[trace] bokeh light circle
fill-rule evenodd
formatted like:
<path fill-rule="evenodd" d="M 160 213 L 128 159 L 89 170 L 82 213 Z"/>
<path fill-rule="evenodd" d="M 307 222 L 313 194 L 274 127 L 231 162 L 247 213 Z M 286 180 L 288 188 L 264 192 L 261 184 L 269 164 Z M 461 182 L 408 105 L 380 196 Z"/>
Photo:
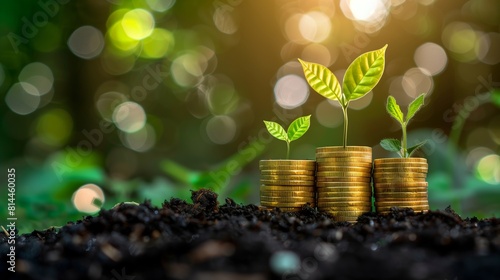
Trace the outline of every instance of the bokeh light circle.
<path fill-rule="evenodd" d="M 482 35 L 479 39 L 479 44 L 477 48 L 478 57 L 481 62 L 491 65 L 495 65 L 500 63 L 500 33 L 496 33 L 490 32 L 492 33 L 487 33 Z"/>
<path fill-rule="evenodd" d="M 493 184 L 500 184 L 500 156 L 495 154 L 490 154 L 480 159 L 477 164 L 476 169 L 477 175 L 483 180 L 488 183 Z"/>
<path fill-rule="evenodd" d="M 15 84 L 10 88 L 5 97 L 5 101 L 7 105 L 11 110 L 17 114 L 22 115 L 27 115 L 34 112 L 38 108 L 40 104 L 41 100 L 38 90 L 32 85 L 24 82 L 20 82 Z"/>
<path fill-rule="evenodd" d="M 88 184 L 81 186 L 78 190 L 73 193 L 72 200 L 73 204 L 78 211 L 91 214 L 99 211 L 103 205 L 105 201 L 105 196 L 101 188 L 94 184 Z"/>
<path fill-rule="evenodd" d="M 174 0 L 146 0 L 146 2 L 151 9 L 158 12 L 164 12 L 168 10 L 174 5 L 176 1 Z"/>
<path fill-rule="evenodd" d="M 128 101 L 121 104 L 116 107 L 113 113 L 113 120 L 117 127 L 121 130 L 125 132 L 132 133 L 137 131 L 143 128 L 146 122 L 146 115 L 144 110 L 140 104 L 134 102 Z"/>
<path fill-rule="evenodd" d="M 86 59 L 91 59 L 98 56 L 102 51 L 104 47 L 104 38 L 102 32 L 96 28 L 92 26 L 82 26 L 77 29 L 72 33 L 67 42 L 68 46 L 72 53 L 81 58 Z"/>
<path fill-rule="evenodd" d="M 174 43 L 174 37 L 172 33 L 168 30 L 159 28 L 155 28 L 151 35 L 143 40 L 143 46 L 141 56 L 148 58 L 160 58 L 165 56 L 172 50 Z"/>
<path fill-rule="evenodd" d="M 123 17 L 121 24 L 126 34 L 131 38 L 136 40 L 140 40 L 145 38 L 149 36 L 153 32 L 155 25 L 155 21 L 153 15 L 149 11 L 142 9 L 135 9 L 126 13 Z"/>
<path fill-rule="evenodd" d="M 233 140 L 236 134 L 237 127 L 235 121 L 230 116 L 224 115 L 214 116 L 207 122 L 206 127 L 206 131 L 207 135 L 212 142 L 221 145 L 229 143 Z"/>
<path fill-rule="evenodd" d="M 442 72 L 445 68 L 447 64 L 448 60 L 445 50 L 439 45 L 434 43 L 429 42 L 423 44 L 419 46 L 415 52 L 414 56 L 414 60 L 417 66 L 421 68 L 426 70 L 430 75 L 434 76 Z"/>
<path fill-rule="evenodd" d="M 66 110 L 62 109 L 52 109 L 45 112 L 38 120 L 36 125 L 36 129 L 38 137 L 44 144 L 54 147 L 59 147 L 67 143 L 71 135 L 73 127 L 73 120 L 70 114 Z"/>
<path fill-rule="evenodd" d="M 301 16 L 299 23 L 299 31 L 303 38 L 311 42 L 319 43 L 327 39 L 331 32 L 331 20 L 327 15 L 322 12 L 316 11 L 312 11 Z"/>
<path fill-rule="evenodd" d="M 151 149 L 155 145 L 156 141 L 156 134 L 154 129 L 151 125 L 147 124 L 144 127 L 132 133 L 126 133 L 122 136 L 122 140 L 127 147 L 135 151 L 140 152 L 145 152 Z"/>
<path fill-rule="evenodd" d="M 291 75 L 286 75 L 280 78 L 275 85 L 274 89 L 275 99 L 279 106 L 286 109 L 292 109 L 297 107 L 305 103 L 309 96 L 309 87 L 307 83 L 303 78 L 299 76 L 294 74 L 289 74 Z"/>
<path fill-rule="evenodd" d="M 102 118 L 108 121 L 112 121 L 113 114 L 117 106 L 124 102 L 128 101 L 128 98 L 123 94 L 119 92 L 114 91 L 110 91 L 102 94 L 98 97 L 96 104 L 97 109 L 100 114 Z"/>
<path fill-rule="evenodd" d="M 407 70 L 403 76 L 402 81 L 402 86 L 405 92 L 409 97 L 414 98 L 423 93 L 429 95 L 432 93 L 434 82 L 432 78 L 425 69 L 423 70 L 420 68 L 412 68 Z"/>
<path fill-rule="evenodd" d="M 25 66 L 21 71 L 18 77 L 21 85 L 26 86 L 25 90 L 31 94 L 42 95 L 46 94 L 53 88 L 54 78 L 53 74 L 51 70 L 47 65 L 40 62 L 34 62 Z M 33 91 L 32 87 L 37 88 Z"/>

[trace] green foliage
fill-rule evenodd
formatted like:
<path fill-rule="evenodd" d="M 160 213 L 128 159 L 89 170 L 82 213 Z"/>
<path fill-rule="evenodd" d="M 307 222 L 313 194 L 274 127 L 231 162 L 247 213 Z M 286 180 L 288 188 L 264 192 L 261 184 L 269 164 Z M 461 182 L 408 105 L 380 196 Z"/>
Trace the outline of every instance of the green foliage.
<path fill-rule="evenodd" d="M 344 76 L 342 90 L 343 88 L 343 93 L 347 102 L 358 99 L 364 96 L 376 86 L 380 80 L 383 74 L 385 66 L 385 53 L 387 46 L 386 44 L 383 48 L 365 53 L 356 58 L 349 66 Z"/>
<path fill-rule="evenodd" d="M 290 124 L 286 132 L 284 128 L 279 124 L 275 122 L 263 120 L 269 133 L 274 137 L 287 143 L 287 160 L 289 157 L 290 143 L 300 138 L 306 133 L 310 126 L 310 115 L 307 116 L 299 117 Z"/>
<path fill-rule="evenodd" d="M 319 94 L 329 99 L 338 101 L 342 107 L 344 119 L 344 131 L 343 146 L 347 146 L 347 139 L 348 121 L 347 110 L 349 102 L 360 98 L 364 96 L 374 88 L 380 80 L 383 74 L 385 66 L 385 53 L 387 46 L 386 44 L 383 48 L 365 53 L 356 58 L 349 66 L 346 72 L 343 80 L 342 87 L 334 74 L 329 69 L 322 65 L 298 59 L 302 66 L 305 77 L 309 85 Z"/>
<path fill-rule="evenodd" d="M 386 109 L 390 116 L 394 118 L 402 126 L 403 136 L 402 140 L 394 139 L 385 139 L 381 140 L 380 145 L 386 150 L 394 152 L 398 152 L 400 156 L 406 158 L 411 157 L 413 153 L 424 145 L 425 145 L 426 141 L 423 141 L 411 147 L 407 148 L 407 134 L 406 130 L 407 126 L 410 121 L 421 108 L 424 104 L 425 93 L 420 95 L 408 105 L 406 119 L 395 99 L 392 95 L 388 97 L 387 102 Z"/>
<path fill-rule="evenodd" d="M 335 76 L 329 69 L 322 65 L 316 63 L 306 62 L 300 59 L 298 59 L 302 66 L 305 77 L 309 84 L 316 92 L 325 97 L 332 100 L 337 100 L 340 102 L 342 99 L 342 94 L 340 84 Z"/>

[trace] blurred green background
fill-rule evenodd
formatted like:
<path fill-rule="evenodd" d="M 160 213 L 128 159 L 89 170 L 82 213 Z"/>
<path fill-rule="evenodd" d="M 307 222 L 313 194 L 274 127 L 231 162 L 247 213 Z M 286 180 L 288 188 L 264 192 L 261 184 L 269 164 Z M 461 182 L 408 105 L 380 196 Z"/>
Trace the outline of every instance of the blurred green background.
<path fill-rule="evenodd" d="M 222 199 L 229 196 L 242 203 L 258 203 L 259 159 L 284 158 L 286 145 L 267 136 L 262 120 L 275 120 L 287 126 L 297 116 L 312 114 L 310 131 L 292 145 L 291 158 L 313 159 L 316 147 L 342 144 L 342 114 L 340 108 L 312 91 L 305 82 L 297 58 L 327 65 L 340 79 L 350 62 L 361 53 L 388 45 L 386 69 L 381 81 L 369 96 L 351 103 L 348 145 L 373 146 L 374 158 L 394 156 L 382 150 L 378 144 L 383 137 L 400 137 L 400 130 L 383 109 L 389 93 L 405 106 L 420 93 L 427 92 L 426 105 L 410 125 L 409 142 L 415 143 L 424 139 L 430 141 L 420 154 L 429 160 L 429 188 L 431 209 L 441 209 L 450 205 L 463 216 L 491 217 L 500 213 L 500 2 L 495 0 L 446 1 L 442 0 L 313 0 L 309 1 L 261 0 L 95 0 L 79 1 L 59 0 L 21 1 L 3 1 L 0 5 L 0 152 L 1 162 L 0 219 L 4 221 L 7 214 L 7 168 L 16 168 L 16 213 L 21 232 L 57 226 L 86 215 L 77 209 L 93 212 L 99 207 L 110 208 L 117 202 L 150 200 L 157 205 L 171 197 L 189 198 L 191 190 L 203 187 L 216 188 Z M 83 199 L 87 205 L 74 205 L 75 198 Z M 85 184 L 94 184 L 99 187 L 78 189 Z"/>

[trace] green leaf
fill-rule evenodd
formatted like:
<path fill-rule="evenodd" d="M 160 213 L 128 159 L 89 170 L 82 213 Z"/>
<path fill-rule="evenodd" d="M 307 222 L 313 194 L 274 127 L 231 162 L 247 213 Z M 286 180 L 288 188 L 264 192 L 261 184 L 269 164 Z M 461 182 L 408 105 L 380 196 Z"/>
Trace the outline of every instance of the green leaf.
<path fill-rule="evenodd" d="M 401 144 L 400 140 L 396 139 L 384 139 L 380 141 L 380 144 L 385 150 L 393 152 L 400 152 L 401 150 Z"/>
<path fill-rule="evenodd" d="M 349 66 L 344 76 L 342 90 L 347 102 L 361 98 L 376 86 L 380 80 L 384 71 L 385 65 L 385 53 L 387 46 L 386 44 L 383 48 L 365 53 L 356 58 Z"/>
<path fill-rule="evenodd" d="M 264 121 L 264 122 L 269 133 L 276 138 L 280 140 L 287 141 L 288 141 L 287 133 L 286 132 L 282 126 L 275 122 L 269 121 Z"/>
<path fill-rule="evenodd" d="M 308 83 L 316 92 L 325 97 L 332 100 L 336 100 L 340 101 L 342 98 L 341 88 L 339 83 L 336 77 L 329 69 L 322 65 L 314 63 L 308 62 L 298 59 L 302 66 L 305 77 Z"/>
<path fill-rule="evenodd" d="M 310 126 L 310 115 L 306 116 L 300 117 L 293 121 L 290 125 L 287 132 L 289 141 L 293 141 L 298 139 L 306 133 Z"/>
<path fill-rule="evenodd" d="M 425 93 L 423 93 L 420 95 L 413 101 L 408 105 L 408 110 L 405 122 L 407 123 L 413 118 L 416 113 L 424 104 Z"/>
<path fill-rule="evenodd" d="M 396 102 L 395 98 L 393 96 L 389 96 L 387 100 L 387 102 L 386 109 L 389 114 L 400 123 L 403 124 L 404 122 L 404 117 L 402 112 L 399 106 Z"/>
<path fill-rule="evenodd" d="M 425 140 L 407 149 L 408 158 L 409 157 L 411 157 L 414 152 L 423 146 L 427 143 L 427 140 Z"/>

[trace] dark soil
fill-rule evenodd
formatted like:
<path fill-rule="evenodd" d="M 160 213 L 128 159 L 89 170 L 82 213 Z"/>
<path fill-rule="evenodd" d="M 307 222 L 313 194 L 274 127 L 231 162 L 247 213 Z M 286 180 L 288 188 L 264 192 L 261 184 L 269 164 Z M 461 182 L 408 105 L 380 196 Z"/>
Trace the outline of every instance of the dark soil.
<path fill-rule="evenodd" d="M 331 216 L 307 206 L 297 213 L 283 213 L 278 210 L 268 211 L 253 205 L 239 205 L 229 198 L 220 207 L 215 193 L 204 190 L 192 193 L 193 205 L 175 198 L 165 202 L 160 209 L 147 202 L 139 205 L 123 204 L 111 210 L 104 210 L 96 217 L 89 216 L 80 221 L 70 223 L 59 229 L 51 229 L 18 236 L 16 244 L 16 273 L 9 272 L 7 261 L 8 245 L 6 236 L 0 233 L 0 279 L 126 279 L 329 279 L 500 279 L 500 218 L 479 220 L 474 218 L 463 219 L 448 208 L 443 211 L 430 211 L 424 214 L 414 212 L 410 209 L 394 209 L 388 216 L 370 213 L 360 216 L 356 224 L 332 221 Z"/>

